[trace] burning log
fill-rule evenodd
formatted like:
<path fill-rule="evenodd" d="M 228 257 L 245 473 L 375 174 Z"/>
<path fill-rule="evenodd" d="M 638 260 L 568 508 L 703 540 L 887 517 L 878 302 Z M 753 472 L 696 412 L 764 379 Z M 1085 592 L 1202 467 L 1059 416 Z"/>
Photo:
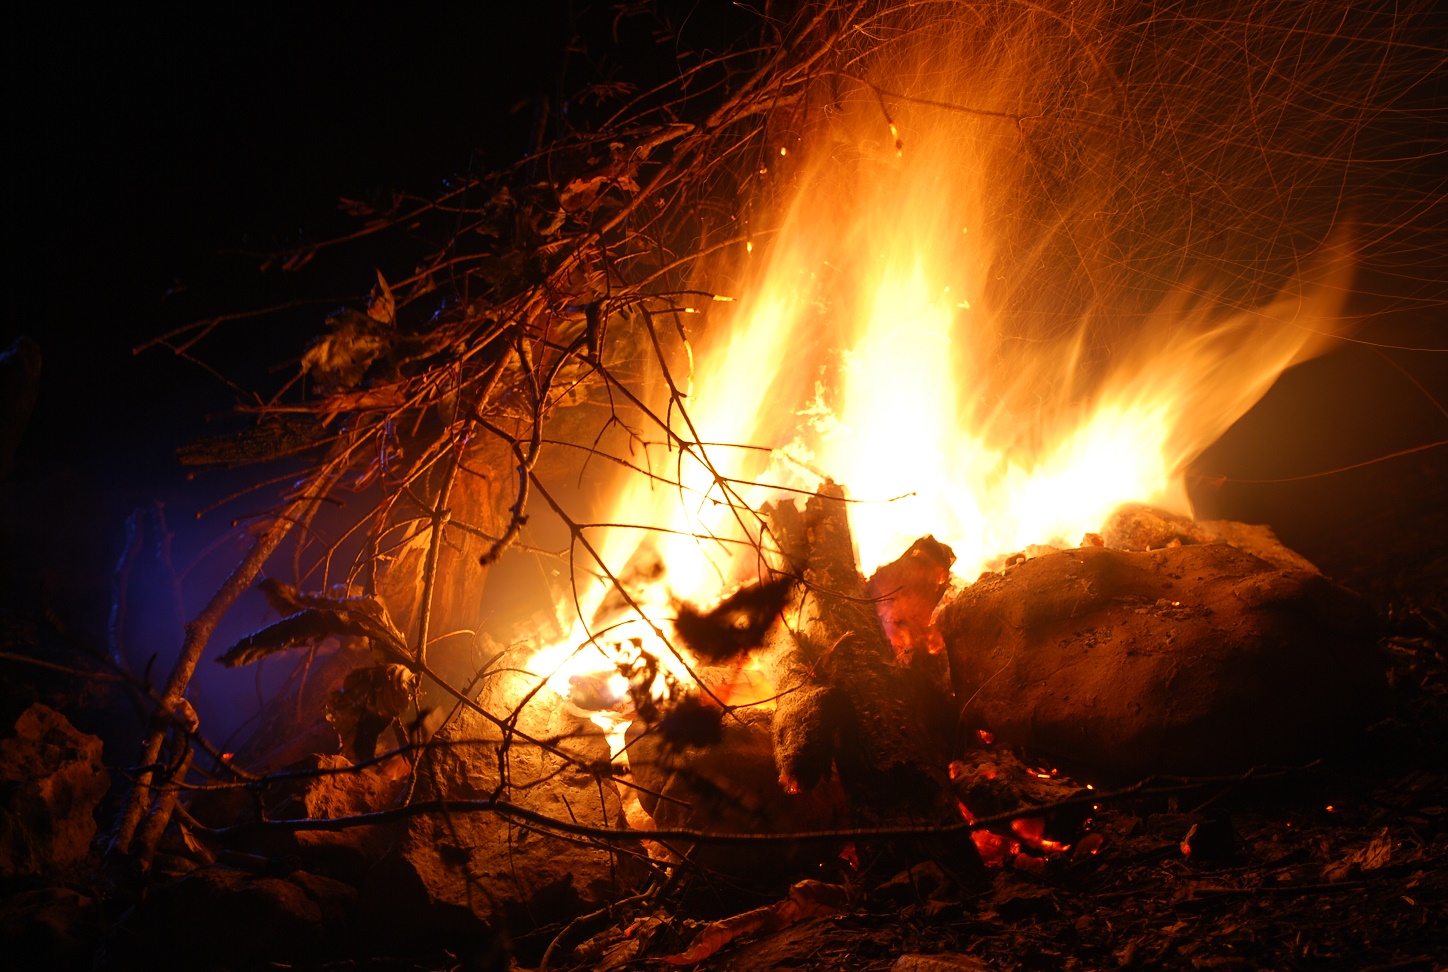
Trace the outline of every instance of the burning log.
<path fill-rule="evenodd" d="M 1222 542 L 1187 543 L 1139 552 L 1093 547 L 1049 553 L 980 579 L 938 613 L 949 656 L 952 677 L 968 728 L 988 730 L 1003 744 L 1029 747 L 1063 764 L 1126 778 L 1153 773 L 1211 774 L 1306 758 L 1372 721 L 1383 709 L 1386 681 L 1372 650 L 1373 621 L 1364 603 L 1317 572 L 1294 566 L 1295 557 L 1272 552 L 1268 533 L 1244 529 L 1237 532 L 1255 541 L 1270 560 Z"/>
<path fill-rule="evenodd" d="M 898 663 L 903 667 L 913 667 L 920 661 L 919 654 L 939 655 L 945 647 L 940 635 L 930 624 L 933 613 L 950 582 L 950 569 L 955 559 L 953 551 L 931 535 L 916 541 L 898 560 L 881 567 L 872 575 L 866 587 L 867 594 L 877 601 L 877 612 L 886 635 L 895 651 Z"/>
<path fill-rule="evenodd" d="M 770 511 L 772 526 L 786 560 L 802 568 L 794 643 L 784 651 L 774 731 L 777 765 L 787 788 L 800 789 L 813 785 L 828 769 L 829 755 L 854 806 L 875 813 L 909 812 L 927 818 L 939 815 L 947 805 L 944 768 L 947 763 L 939 726 L 931 724 L 930 713 L 940 711 L 943 698 L 928 678 L 899 665 L 856 564 L 842 488 L 828 480 L 809 500 L 802 515 L 787 503 Z"/>

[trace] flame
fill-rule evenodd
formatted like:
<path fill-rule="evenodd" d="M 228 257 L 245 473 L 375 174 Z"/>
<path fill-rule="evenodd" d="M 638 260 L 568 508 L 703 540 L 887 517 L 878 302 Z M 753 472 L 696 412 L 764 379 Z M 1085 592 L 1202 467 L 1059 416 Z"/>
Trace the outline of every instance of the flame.
<path fill-rule="evenodd" d="M 972 201 L 969 175 L 951 156 L 955 141 L 940 134 L 912 138 L 918 152 L 893 166 L 869 168 L 865 175 L 829 171 L 808 180 L 781 236 L 762 286 L 759 307 L 795 336 L 791 348 L 842 348 L 837 360 L 818 362 L 820 379 L 786 454 L 846 485 L 853 499 L 851 522 L 863 571 L 870 572 L 928 532 L 954 549 L 959 573 L 971 579 L 997 557 L 1035 545 L 1076 547 L 1123 502 L 1141 501 L 1180 513 L 1190 512 L 1182 477 L 1186 466 L 1261 397 L 1285 368 L 1314 349 L 1336 311 L 1348 262 L 1339 240 L 1315 267 L 1265 307 L 1228 310 L 1184 285 L 1138 319 L 1109 351 L 1091 347 L 1098 330 L 1089 310 L 1073 327 L 1056 332 L 1021 325 L 993 305 L 980 269 L 993 263 L 985 235 L 951 230 L 979 204 Z M 816 214 L 846 212 L 845 229 Z M 812 301 L 784 297 L 804 289 Z"/>
<path fill-rule="evenodd" d="M 792 198 L 765 253 L 749 242 L 735 301 L 715 308 L 675 379 L 685 411 L 666 406 L 668 440 L 618 452 L 632 466 L 655 473 L 626 477 L 605 520 L 619 526 L 592 535 L 601 580 L 579 590 L 570 637 L 536 655 L 530 667 L 566 696 L 570 672 L 612 667 L 626 642 L 661 659 L 667 679 L 689 682 L 692 662 L 670 640 L 669 621 L 680 597 L 706 606 L 760 570 L 761 502 L 815 490 L 826 475 L 847 488 L 860 568 L 868 574 L 927 533 L 952 546 L 965 579 L 1033 545 L 1068 547 L 1101 542 L 1093 534 L 1119 504 L 1139 501 L 1187 514 L 1186 466 L 1250 408 L 1289 365 L 1321 350 L 1333 331 L 1352 263 L 1344 235 L 1325 234 L 1316 252 L 1269 292 L 1184 272 L 1163 283 L 1163 263 L 1116 256 L 1123 245 L 1154 253 L 1147 226 L 1134 227 L 1139 239 L 1103 226 L 1102 206 L 1122 199 L 1108 166 L 1089 169 L 1067 190 L 1031 190 L 1034 144 L 997 117 L 940 110 L 940 104 L 966 102 L 1005 113 L 1024 102 L 1042 57 L 1000 77 L 938 70 L 940 51 L 912 66 L 877 64 L 881 90 L 906 91 L 885 121 L 875 91 L 841 97 L 828 121 L 777 152 L 779 185 L 793 180 Z M 1029 221 L 1016 194 L 1052 199 Z"/>

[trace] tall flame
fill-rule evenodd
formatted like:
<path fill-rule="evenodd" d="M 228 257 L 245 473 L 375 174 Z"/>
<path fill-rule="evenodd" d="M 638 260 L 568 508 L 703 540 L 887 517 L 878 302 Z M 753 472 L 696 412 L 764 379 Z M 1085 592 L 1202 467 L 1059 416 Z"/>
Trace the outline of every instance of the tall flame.
<path fill-rule="evenodd" d="M 583 593 L 572 638 L 534 660 L 534 671 L 564 673 L 563 660 L 602 628 L 644 613 L 635 637 L 664 638 L 675 597 L 708 602 L 757 569 L 758 504 L 815 489 L 825 475 L 846 486 L 861 569 L 868 573 L 929 532 L 956 550 L 958 572 L 969 580 L 998 557 L 1036 544 L 1075 546 L 1121 503 L 1140 501 L 1187 513 L 1186 466 L 1255 403 L 1285 368 L 1322 348 L 1334 329 L 1351 264 L 1343 234 L 1327 239 L 1297 273 L 1281 277 L 1275 298 L 1204 276 L 1161 279 L 1169 260 L 1123 258 L 1122 247 L 1155 253 L 1149 218 L 1111 223 L 1094 207 L 1123 204 L 1119 175 L 1098 163 L 1062 187 L 1036 187 L 1039 146 L 999 115 L 1020 109 L 1022 70 L 963 89 L 958 71 L 931 72 L 941 58 L 922 57 L 911 67 L 881 63 L 879 87 L 837 99 L 827 120 L 789 148 L 791 201 L 768 248 L 751 248 L 735 304 L 715 305 L 683 401 L 688 420 L 670 408 L 673 440 L 656 447 L 649 466 L 676 482 L 632 475 L 619 492 L 608 521 L 650 529 L 611 529 L 596 545 L 599 559 L 629 592 L 623 599 L 604 582 Z M 900 90 L 892 117 L 882 119 L 880 90 Z M 948 111 L 940 105 L 963 100 L 995 111 Z M 1072 145 L 1107 137 L 1089 131 Z M 642 565 L 662 564 L 663 579 Z"/>

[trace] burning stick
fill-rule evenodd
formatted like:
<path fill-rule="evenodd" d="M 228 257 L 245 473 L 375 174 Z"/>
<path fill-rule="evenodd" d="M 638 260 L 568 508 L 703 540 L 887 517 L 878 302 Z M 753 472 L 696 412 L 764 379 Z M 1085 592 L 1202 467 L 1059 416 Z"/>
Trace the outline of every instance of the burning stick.
<path fill-rule="evenodd" d="M 899 666 L 856 566 L 843 489 L 828 480 L 808 502 L 802 517 L 784 505 L 771 511 L 771 522 L 787 558 L 792 552 L 802 571 L 794 650 L 787 651 L 775 724 L 776 759 L 786 786 L 808 787 L 827 769 L 826 748 L 830 748 L 842 784 L 855 806 L 875 814 L 908 810 L 928 820 L 947 806 L 943 751 L 937 726 L 931 726 L 928 713 L 939 710 L 942 701 L 928 681 Z"/>

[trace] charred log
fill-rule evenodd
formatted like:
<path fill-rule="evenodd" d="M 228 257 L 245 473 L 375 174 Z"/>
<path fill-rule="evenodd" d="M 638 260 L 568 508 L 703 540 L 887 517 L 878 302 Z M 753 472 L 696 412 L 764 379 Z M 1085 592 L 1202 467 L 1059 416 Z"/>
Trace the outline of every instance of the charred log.
<path fill-rule="evenodd" d="M 833 740 L 833 764 L 854 807 L 875 814 L 913 813 L 926 818 L 940 816 L 947 806 L 944 768 L 949 760 L 926 714 L 939 708 L 940 698 L 929 679 L 900 667 L 857 567 L 842 488 L 828 480 L 799 517 L 789 506 L 771 511 L 772 528 L 786 557 L 793 556 L 801 574 L 793 650 L 787 650 L 775 728 L 778 765 L 787 787 L 803 788 L 823 773 L 826 740 Z"/>

